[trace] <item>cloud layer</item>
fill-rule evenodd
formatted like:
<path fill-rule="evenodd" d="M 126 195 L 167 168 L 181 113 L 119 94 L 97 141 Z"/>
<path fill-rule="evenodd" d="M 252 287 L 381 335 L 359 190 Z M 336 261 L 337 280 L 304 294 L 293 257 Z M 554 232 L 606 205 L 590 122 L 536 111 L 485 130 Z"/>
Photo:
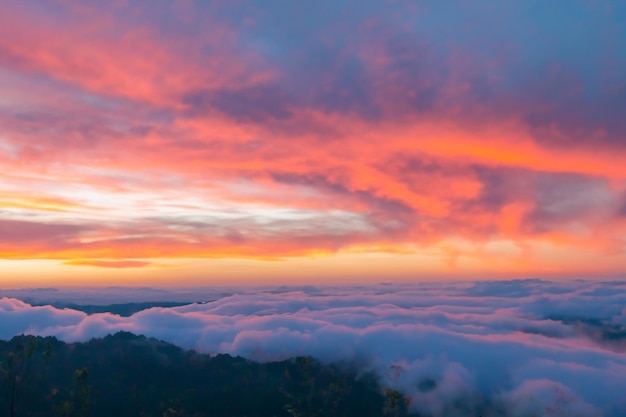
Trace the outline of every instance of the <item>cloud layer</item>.
<path fill-rule="evenodd" d="M 49 307 L 35 307 L 13 298 L 2 298 L 0 302 L 0 337 L 7 338 L 22 332 L 56 336 L 67 341 L 81 341 L 123 330 L 160 338 L 184 347 L 210 353 L 229 353 L 263 361 L 281 359 L 297 355 L 312 355 L 325 361 L 351 363 L 362 372 L 375 371 L 384 383 L 409 395 L 413 409 L 432 416 L 472 416 L 476 415 L 497 416 L 504 410 L 515 416 L 622 416 L 626 411 L 623 395 L 626 381 L 626 284 L 619 282 L 591 283 L 582 281 L 554 283 L 538 280 L 455 284 L 376 285 L 367 287 L 324 287 L 241 290 L 213 301 L 172 308 L 152 308 L 124 318 L 110 313 L 87 315 L 78 311 Z M 167 291 L 155 291 L 151 297 L 163 297 Z"/>
<path fill-rule="evenodd" d="M 353 253 L 430 253 L 434 260 L 427 270 L 448 273 L 490 270 L 495 252 L 503 269 L 562 274 L 579 271 L 607 274 L 626 270 L 626 162 L 624 148 L 626 97 L 626 11 L 621 1 L 580 2 L 566 6 L 533 0 L 504 5 L 488 1 L 473 3 L 346 1 L 315 3 L 193 1 L 180 3 L 109 2 L 76 4 L 59 1 L 4 2 L 0 6 L 0 90 L 0 259 L 58 259 L 57 272 L 78 267 L 154 268 L 156 258 L 234 258 L 269 259 Z"/>

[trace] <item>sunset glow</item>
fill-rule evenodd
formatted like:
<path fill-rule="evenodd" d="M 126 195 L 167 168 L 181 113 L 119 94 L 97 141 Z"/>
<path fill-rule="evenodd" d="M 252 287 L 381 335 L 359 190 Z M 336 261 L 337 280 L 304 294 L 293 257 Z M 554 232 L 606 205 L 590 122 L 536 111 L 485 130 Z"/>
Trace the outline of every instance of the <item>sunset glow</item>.
<path fill-rule="evenodd" d="M 505 8 L 497 3 L 384 1 L 346 2 L 124 2 L 12 1 L 0 1 L 0 288 L 33 285 L 175 285 L 320 283 L 519 278 L 529 277 L 568 278 L 623 277 L 626 272 L 626 7 L 620 2 L 574 2 L 565 13 L 540 1 L 516 2 Z"/>

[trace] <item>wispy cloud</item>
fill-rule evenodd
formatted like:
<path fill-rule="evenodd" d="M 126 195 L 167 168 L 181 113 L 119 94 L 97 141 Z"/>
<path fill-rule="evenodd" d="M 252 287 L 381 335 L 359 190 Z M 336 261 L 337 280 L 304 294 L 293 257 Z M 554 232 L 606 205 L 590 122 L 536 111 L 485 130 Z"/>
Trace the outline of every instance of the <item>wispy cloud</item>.
<path fill-rule="evenodd" d="M 624 138 L 626 43 L 620 20 L 626 13 L 620 2 L 582 3 L 567 8 L 527 1 L 504 8 L 484 1 L 470 8 L 461 1 L 448 5 L 381 4 L 370 1 L 326 6 L 214 2 L 193 2 L 148 7 L 139 3 L 84 5 L 40 1 L 2 4 L 1 14 L 12 17 L 0 27 L 0 160 L 3 188 L 0 200 L 1 227 L 23 227 L 29 237 L 37 220 L 41 229 L 77 227 L 59 246 L 57 229 L 35 247 L 23 237 L 2 250 L 2 258 L 109 259 L 112 263 L 129 257 L 287 257 L 391 247 L 394 252 L 439 251 L 441 271 L 463 272 L 463 260 L 487 266 L 489 247 L 506 247 L 509 270 L 532 264 L 536 272 L 567 272 L 583 250 L 590 265 L 604 265 L 612 272 L 624 271 L 626 225 L 623 214 L 626 173 Z M 244 213 L 237 219 L 222 217 L 229 211 Z"/>
<path fill-rule="evenodd" d="M 134 260 L 121 260 L 113 261 L 101 260 L 79 259 L 74 259 L 63 263 L 68 265 L 83 266 L 92 266 L 108 268 L 140 268 L 153 265 L 150 262 Z"/>

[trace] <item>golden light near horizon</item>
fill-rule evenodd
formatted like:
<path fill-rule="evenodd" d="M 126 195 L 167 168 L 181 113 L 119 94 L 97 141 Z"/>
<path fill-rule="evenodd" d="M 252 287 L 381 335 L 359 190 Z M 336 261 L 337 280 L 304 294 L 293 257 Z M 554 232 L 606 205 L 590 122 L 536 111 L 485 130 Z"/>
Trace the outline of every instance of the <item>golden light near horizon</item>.
<path fill-rule="evenodd" d="M 142 3 L 80 5 L 69 2 L 31 3 L 10 2 L 0 5 L 1 16 L 12 16 L 0 26 L 0 267 L 0 286 L 39 285 L 104 285 L 329 282 L 360 282 L 524 277 L 621 276 L 626 272 L 626 126 L 623 121 L 624 39 L 605 40 L 620 27 L 608 10 L 586 4 L 548 25 L 531 19 L 522 24 L 501 10 L 491 10 L 490 26 L 503 36 L 493 37 L 487 29 L 451 24 L 455 14 L 437 4 L 413 10 L 403 3 L 359 8 L 343 20 L 309 5 L 268 6 L 215 4 L 207 9 L 193 2 L 160 6 L 166 18 Z M 479 9 L 459 6 L 460 20 L 483 21 Z M 583 41 L 595 44 L 593 58 L 576 46 Z M 301 8 L 316 17 L 296 23 Z M 538 43 L 535 37 L 558 40 L 558 44 Z M 571 29 L 588 23 L 591 30 L 584 33 Z M 285 35 L 276 36 L 277 21 Z"/>

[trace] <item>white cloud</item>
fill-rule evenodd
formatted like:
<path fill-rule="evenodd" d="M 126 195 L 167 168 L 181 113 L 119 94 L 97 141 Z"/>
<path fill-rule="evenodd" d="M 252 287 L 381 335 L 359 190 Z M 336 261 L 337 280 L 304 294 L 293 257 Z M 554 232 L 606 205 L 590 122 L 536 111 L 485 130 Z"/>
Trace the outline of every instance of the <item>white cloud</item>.
<path fill-rule="evenodd" d="M 515 408 L 515 416 L 545 415 L 616 416 L 626 415 L 626 405 L 617 401 L 626 389 L 626 350 L 617 338 L 602 338 L 603 329 L 618 330 L 625 321 L 626 283 L 554 282 L 529 281 L 446 284 L 409 284 L 324 288 L 243 289 L 212 302 L 192 304 L 174 308 L 152 308 L 125 318 L 106 313 L 92 315 L 49 307 L 34 307 L 14 299 L 0 299 L 0 337 L 5 338 L 22 332 L 56 336 L 67 341 L 81 341 L 123 330 L 158 338 L 207 353 L 229 353 L 263 361 L 281 359 L 297 355 L 311 355 L 325 361 L 347 361 L 358 365 L 363 372 L 373 371 L 380 375 L 384 384 L 399 389 L 412 398 L 411 406 L 426 415 L 469 416 L 484 412 L 487 402 L 493 407 Z M 155 296 L 178 299 L 191 293 L 163 290 L 151 292 Z M 573 322 L 550 320 L 545 317 L 565 317 Z M 587 318 L 597 320 L 586 324 L 574 320 Z M 197 290 L 197 297 L 206 297 L 206 290 Z"/>

